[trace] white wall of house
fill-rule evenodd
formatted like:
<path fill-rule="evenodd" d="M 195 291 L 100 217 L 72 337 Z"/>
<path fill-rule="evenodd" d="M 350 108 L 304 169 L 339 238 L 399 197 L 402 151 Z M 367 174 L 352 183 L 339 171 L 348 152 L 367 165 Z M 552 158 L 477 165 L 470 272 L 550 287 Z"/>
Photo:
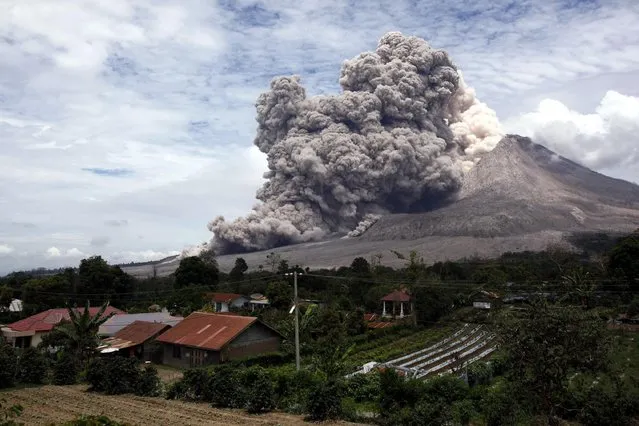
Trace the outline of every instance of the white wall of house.
<path fill-rule="evenodd" d="M 237 308 L 241 308 L 245 306 L 249 301 L 250 300 L 244 297 L 241 297 L 234 300 L 229 304 L 225 302 L 216 302 L 215 304 L 215 308 L 216 312 L 229 312 L 230 308 L 230 307 Z"/>
<path fill-rule="evenodd" d="M 229 310 L 229 306 L 227 303 L 223 302 L 216 302 L 215 305 L 215 311 L 218 312 L 228 312 Z"/>

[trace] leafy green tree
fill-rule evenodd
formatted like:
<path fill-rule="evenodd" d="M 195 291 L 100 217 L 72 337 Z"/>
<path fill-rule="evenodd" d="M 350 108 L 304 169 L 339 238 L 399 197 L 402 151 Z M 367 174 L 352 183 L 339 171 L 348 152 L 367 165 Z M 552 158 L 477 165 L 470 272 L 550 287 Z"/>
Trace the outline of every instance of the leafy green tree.
<path fill-rule="evenodd" d="M 350 268 L 355 275 L 359 277 L 370 277 L 371 273 L 370 263 L 365 258 L 361 257 L 356 257 L 352 262 Z"/>
<path fill-rule="evenodd" d="M 78 271 L 80 287 L 77 291 L 87 294 L 99 292 L 104 293 L 109 292 L 113 286 L 114 275 L 112 269 L 104 259 L 100 256 L 93 256 L 89 258 L 81 260 Z"/>
<path fill-rule="evenodd" d="M 4 285 L 0 287 L 0 310 L 2 310 L 2 308 L 8 308 L 10 305 L 13 298 L 13 291 L 6 285 Z"/>
<path fill-rule="evenodd" d="M 30 347 L 25 349 L 19 358 L 17 372 L 17 380 L 22 383 L 35 384 L 40 384 L 45 381 L 47 374 L 47 365 L 45 357 L 36 348 Z"/>
<path fill-rule="evenodd" d="M 436 284 L 430 285 L 421 285 L 416 287 L 413 292 L 414 302 L 414 313 L 417 324 L 427 324 L 436 321 L 444 315 L 450 312 L 453 306 L 454 299 L 450 291 L 443 287 Z"/>
<path fill-rule="evenodd" d="M 517 392 L 521 395 L 525 395 L 528 401 L 552 423 L 555 419 L 562 395 L 566 390 L 569 376 L 574 373 L 598 371 L 605 366 L 610 346 L 604 323 L 597 316 L 579 308 L 549 304 L 543 297 L 532 301 L 526 310 L 517 314 L 508 312 L 500 318 L 497 329 L 500 347 L 506 354 L 510 363 L 508 378 L 517 386 Z"/>
<path fill-rule="evenodd" d="M 216 257 L 216 253 L 212 247 L 208 247 L 206 248 L 200 252 L 199 256 L 206 265 L 213 267 L 216 269 L 219 269 Z"/>
<path fill-rule="evenodd" d="M 213 290 L 217 284 L 219 279 L 219 272 L 216 266 L 205 263 L 200 257 L 193 256 L 191 257 L 187 257 L 181 260 L 180 264 L 175 273 L 175 286 L 177 289 L 181 289 L 193 286 L 201 287 L 203 292 L 207 289 Z"/>
<path fill-rule="evenodd" d="M 235 260 L 235 264 L 229 274 L 230 281 L 240 281 L 244 278 L 244 273 L 248 270 L 248 266 L 246 262 L 243 258 L 239 257 Z"/>
<path fill-rule="evenodd" d="M 266 289 L 265 295 L 268 299 L 271 306 L 277 309 L 288 309 L 291 305 L 293 297 L 293 290 L 291 285 L 284 281 L 274 281 L 269 283 Z"/>
<path fill-rule="evenodd" d="M 89 364 L 87 369 L 86 378 L 90 385 L 92 391 L 103 392 L 110 395 L 129 393 L 133 393 L 137 388 L 140 376 L 140 372 L 137 358 L 116 357 L 101 357 L 93 359 Z"/>
<path fill-rule="evenodd" d="M 66 304 L 69 298 L 69 294 L 73 292 L 72 285 L 64 275 L 58 275 L 47 277 L 35 278 L 28 281 L 23 285 L 21 298 L 22 298 L 24 309 L 28 312 L 37 312 L 62 306 Z"/>
<path fill-rule="evenodd" d="M 287 260 L 281 259 L 277 269 L 277 273 L 280 274 L 288 273 L 290 270 L 291 269 Z"/>
<path fill-rule="evenodd" d="M 68 349 L 71 352 L 81 361 L 87 361 L 92 357 L 99 343 L 98 331 L 100 326 L 115 314 L 113 313 L 106 315 L 105 312 L 109 304 L 107 301 L 93 317 L 90 312 L 90 302 L 87 300 L 84 308 L 81 313 L 77 308 L 67 307 L 70 318 L 68 322 L 61 323 L 57 328 L 67 339 Z"/>
<path fill-rule="evenodd" d="M 17 367 L 17 358 L 16 353 L 13 347 L 5 343 L 0 338 L 0 389 L 14 386 Z"/>
<path fill-rule="evenodd" d="M 610 275 L 623 277 L 628 283 L 633 291 L 639 291 L 639 258 L 639 229 L 632 234 L 620 240 L 614 247 L 609 255 L 608 268 Z"/>
<path fill-rule="evenodd" d="M 347 334 L 352 335 L 356 335 L 365 333 L 367 329 L 367 325 L 364 319 L 364 311 L 361 309 L 357 309 L 348 313 L 345 319 L 345 325 Z"/>

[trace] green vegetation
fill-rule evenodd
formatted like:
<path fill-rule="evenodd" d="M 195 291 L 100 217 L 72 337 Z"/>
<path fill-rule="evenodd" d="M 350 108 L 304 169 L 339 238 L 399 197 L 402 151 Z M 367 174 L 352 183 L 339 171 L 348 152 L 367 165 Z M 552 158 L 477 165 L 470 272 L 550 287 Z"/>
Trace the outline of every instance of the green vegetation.
<path fill-rule="evenodd" d="M 97 317 L 70 311 L 71 320 L 59 326 L 35 349 L 16 350 L 0 343 L 0 387 L 31 383 L 71 384 L 85 379 L 94 391 L 109 394 L 129 393 L 203 402 L 224 408 L 239 408 L 257 414 L 275 410 L 304 414 L 312 421 L 337 418 L 389 425 L 444 424 L 448 425 L 555 424 L 571 422 L 587 425 L 627 424 L 639 417 L 639 340 L 626 333 L 607 330 L 608 322 L 621 314 L 631 317 L 639 314 L 637 233 L 617 240 L 596 238 L 606 243 L 607 253 L 596 252 L 597 244 L 580 235 L 583 253 L 572 253 L 553 246 L 540 253 L 508 253 L 495 260 L 470 259 L 426 265 L 418 253 L 390 253 L 405 262 L 400 270 L 380 266 L 380 256 L 354 259 L 349 267 L 305 272 L 298 281 L 300 298 L 323 301 L 301 305 L 300 326 L 302 371 L 294 371 L 294 316 L 289 313 L 292 300 L 292 277 L 284 273 L 304 270 L 271 253 L 254 273 L 244 259 L 238 258 L 230 274 L 219 273 L 213 252 L 184 259 L 172 277 L 136 280 L 97 257 L 83 260 L 77 270 L 68 269 L 52 275 L 17 273 L 0 279 L 0 305 L 6 306 L 13 297 L 23 297 L 26 309 L 23 316 L 41 309 L 64 306 L 67 300 L 89 306 L 88 295 L 103 308 Z M 259 317 L 286 336 L 281 352 L 235 361 L 225 365 L 185 371 L 181 379 L 162 389 L 155 367 L 142 368 L 136 360 L 118 357 L 96 357 L 97 331 L 108 303 L 131 312 L 147 311 L 150 305 L 167 306 L 174 313 L 186 314 L 210 305 L 205 293 L 212 291 L 267 294 L 273 306 L 258 312 Z M 462 322 L 479 322 L 496 333 L 500 348 L 488 362 L 478 362 L 469 367 L 464 381 L 455 374 L 424 380 L 408 379 L 391 370 L 344 378 L 369 360 L 383 362 L 432 345 L 455 331 Z M 380 297 L 401 287 L 411 294 L 414 316 L 392 327 L 368 330 L 363 312 L 380 312 Z M 486 296 L 494 306 L 489 312 L 473 309 L 472 302 Z M 111 424 L 108 419 L 86 418 L 68 424 Z M 19 319 L 12 313 L 1 312 L 2 318 Z M 237 314 L 251 314 L 241 308 Z"/>
<path fill-rule="evenodd" d="M 158 396 L 161 391 L 161 384 L 156 370 L 153 366 L 148 366 L 143 370 L 140 369 L 139 361 L 135 358 L 127 358 L 115 356 L 93 359 L 87 368 L 86 379 L 90 386 L 90 390 L 111 395 L 130 393 L 142 396 Z"/>

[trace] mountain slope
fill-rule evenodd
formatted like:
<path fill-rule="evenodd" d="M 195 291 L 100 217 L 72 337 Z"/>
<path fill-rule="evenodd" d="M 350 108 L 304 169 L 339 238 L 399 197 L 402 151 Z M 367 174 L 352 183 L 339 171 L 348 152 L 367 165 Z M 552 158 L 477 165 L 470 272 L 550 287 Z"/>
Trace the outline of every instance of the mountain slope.
<path fill-rule="evenodd" d="M 416 239 L 429 236 L 468 236 L 479 237 L 512 236 L 543 231 L 573 232 L 578 231 L 631 231 L 639 226 L 639 186 L 600 174 L 559 156 L 542 146 L 520 136 L 508 136 L 490 153 L 485 156 L 466 176 L 461 191 L 453 202 L 439 209 L 427 213 L 391 215 L 383 217 L 359 238 L 370 241 Z"/>

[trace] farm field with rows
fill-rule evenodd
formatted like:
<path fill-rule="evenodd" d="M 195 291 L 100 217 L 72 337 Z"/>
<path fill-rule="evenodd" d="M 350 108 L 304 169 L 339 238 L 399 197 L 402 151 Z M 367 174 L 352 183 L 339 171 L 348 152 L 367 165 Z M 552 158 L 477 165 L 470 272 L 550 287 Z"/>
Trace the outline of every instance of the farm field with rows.
<path fill-rule="evenodd" d="M 76 385 L 72 386 L 51 386 L 31 387 L 0 392 L 0 399 L 6 399 L 9 404 L 21 404 L 25 410 L 18 420 L 26 425 L 51 425 L 71 420 L 80 414 L 93 415 L 105 415 L 114 420 L 134 425 L 199 426 L 203 424 L 210 425 L 275 425 L 290 426 L 307 424 L 301 416 L 274 412 L 261 415 L 250 415 L 241 410 L 216 409 L 205 403 L 190 403 L 159 398 L 142 397 L 131 395 L 108 396 L 86 391 L 87 386 Z M 343 422 L 330 423 L 337 425 L 354 424 Z"/>

